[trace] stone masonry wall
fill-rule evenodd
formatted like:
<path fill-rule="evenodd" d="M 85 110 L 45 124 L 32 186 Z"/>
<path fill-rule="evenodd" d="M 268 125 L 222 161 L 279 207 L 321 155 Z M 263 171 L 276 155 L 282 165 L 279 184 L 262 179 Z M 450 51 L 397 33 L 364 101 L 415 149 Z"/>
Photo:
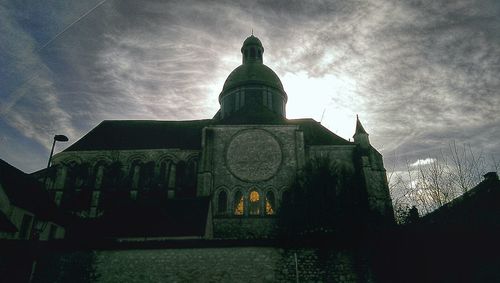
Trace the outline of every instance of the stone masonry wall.
<path fill-rule="evenodd" d="M 58 266 L 47 271 L 49 267 L 43 260 L 39 263 L 40 269 L 36 271 L 34 282 L 76 282 L 82 282 L 81 278 L 87 278 L 83 282 L 215 282 L 295 282 L 297 273 L 300 282 L 373 282 L 369 271 L 365 263 L 352 253 L 343 251 L 329 251 L 314 249 L 286 249 L 270 247 L 221 247 L 215 248 L 154 249 L 148 250 L 117 250 L 64 253 L 57 256 L 60 260 L 54 261 Z M 78 258 L 84 263 L 87 267 L 78 266 Z M 79 268 L 70 268 L 69 261 Z"/>
<path fill-rule="evenodd" d="M 272 238 L 277 234 L 276 227 L 277 227 L 276 223 L 277 219 L 274 217 L 253 217 L 249 218 L 239 217 L 219 217 L 213 219 L 214 234 L 214 238 L 227 238 L 250 239 Z"/>

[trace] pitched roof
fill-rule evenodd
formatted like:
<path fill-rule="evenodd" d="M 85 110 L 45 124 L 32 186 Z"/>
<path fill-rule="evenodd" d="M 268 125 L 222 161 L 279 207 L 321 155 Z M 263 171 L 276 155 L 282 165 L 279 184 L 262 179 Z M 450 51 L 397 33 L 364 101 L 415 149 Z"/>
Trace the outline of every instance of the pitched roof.
<path fill-rule="evenodd" d="M 304 133 L 304 141 L 306 145 L 353 145 L 353 143 L 346 140 L 333 133 L 321 124 L 313 119 L 309 118 L 303 119 L 296 119 L 288 120 L 286 124 L 294 125 L 298 125 Z"/>
<path fill-rule="evenodd" d="M 421 222 L 430 224 L 435 223 L 442 225 L 445 224 L 454 224 L 481 225 L 500 228 L 500 209 L 498 205 L 500 202 L 500 182 L 495 174 L 496 178 L 489 178 L 484 180 L 461 196 L 444 205 L 432 212 L 422 217 Z"/>
<path fill-rule="evenodd" d="M 243 125 L 247 124 L 280 125 L 297 125 L 304 131 L 305 145 L 348 145 L 353 144 L 336 135 L 313 119 L 287 119 L 263 106 L 244 107 L 237 112 L 223 119 L 214 119 L 179 121 L 132 120 L 107 120 L 102 122 L 83 137 L 63 151 L 107 150 L 150 149 L 174 148 L 185 149 L 201 149 L 202 129 L 210 125 Z"/>
<path fill-rule="evenodd" d="M 213 122 L 210 118 L 205 120 L 175 121 L 134 120 L 107 120 L 102 122 L 83 137 L 65 150 L 63 151 L 106 150 L 146 149 L 174 148 L 185 149 L 201 149 L 201 144 L 202 128 Z"/>
<path fill-rule="evenodd" d="M 24 209 L 33 213 L 44 220 L 50 219 L 56 215 L 57 208 L 51 199 L 48 193 L 43 188 L 41 184 L 31 176 L 14 167 L 0 159 L 0 182 L 10 202 L 14 205 Z"/>

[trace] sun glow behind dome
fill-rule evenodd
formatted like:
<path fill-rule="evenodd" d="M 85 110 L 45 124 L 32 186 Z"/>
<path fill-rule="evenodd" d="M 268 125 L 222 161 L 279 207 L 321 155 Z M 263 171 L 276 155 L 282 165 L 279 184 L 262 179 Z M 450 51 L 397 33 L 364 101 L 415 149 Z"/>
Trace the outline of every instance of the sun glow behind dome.
<path fill-rule="evenodd" d="M 291 119 L 296 118 L 313 118 L 337 134 L 347 139 L 351 137 L 354 133 L 355 120 L 356 114 L 355 109 L 361 109 L 362 102 L 357 94 L 357 84 L 355 80 L 346 76 L 328 74 L 320 78 L 309 77 L 305 71 L 297 73 L 288 73 L 281 77 L 285 89 L 289 98 L 287 105 L 287 118 Z"/>

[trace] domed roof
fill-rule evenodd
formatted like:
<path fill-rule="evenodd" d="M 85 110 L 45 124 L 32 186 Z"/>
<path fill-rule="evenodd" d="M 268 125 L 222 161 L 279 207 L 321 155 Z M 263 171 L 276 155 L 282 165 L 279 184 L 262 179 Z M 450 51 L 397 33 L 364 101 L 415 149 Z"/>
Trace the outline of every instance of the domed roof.
<path fill-rule="evenodd" d="M 245 40 L 241 49 L 243 50 L 246 46 L 255 45 L 259 46 L 263 49 L 264 49 L 262 44 L 260 40 L 252 34 L 251 36 L 250 36 Z"/>
<path fill-rule="evenodd" d="M 286 100 L 286 94 L 279 78 L 273 70 L 263 64 L 263 57 L 262 57 L 264 50 L 263 46 L 260 40 L 252 34 L 252 35 L 246 38 L 241 49 L 241 52 L 243 56 L 243 64 L 232 71 L 225 82 L 221 93 L 220 98 L 231 89 L 247 85 L 261 85 L 277 89 L 282 92 Z"/>
<path fill-rule="evenodd" d="M 275 88 L 280 90 L 284 92 L 283 86 L 279 78 L 274 71 L 265 65 L 261 63 L 249 63 L 243 64 L 238 67 L 230 73 L 224 84 L 222 92 L 224 92 L 227 90 L 245 85 L 255 84 L 262 85 Z"/>

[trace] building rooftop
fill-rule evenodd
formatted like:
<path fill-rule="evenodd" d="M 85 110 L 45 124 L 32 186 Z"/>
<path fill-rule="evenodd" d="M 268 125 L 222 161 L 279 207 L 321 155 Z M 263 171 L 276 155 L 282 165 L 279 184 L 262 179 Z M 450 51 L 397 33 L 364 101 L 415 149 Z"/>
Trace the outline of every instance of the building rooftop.
<path fill-rule="evenodd" d="M 0 183 L 11 204 L 33 213 L 44 220 L 52 219 L 59 214 L 57 208 L 51 199 L 47 191 L 43 189 L 41 184 L 31 176 L 14 167 L 0 159 Z"/>

